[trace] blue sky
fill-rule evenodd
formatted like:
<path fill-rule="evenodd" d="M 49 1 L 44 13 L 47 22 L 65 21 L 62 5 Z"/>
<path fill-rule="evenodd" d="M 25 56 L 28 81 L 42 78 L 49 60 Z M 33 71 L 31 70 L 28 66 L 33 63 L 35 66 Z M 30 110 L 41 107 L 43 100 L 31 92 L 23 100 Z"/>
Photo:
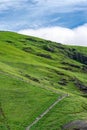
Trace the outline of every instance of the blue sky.
<path fill-rule="evenodd" d="M 64 28 L 72 30 L 74 30 L 79 27 L 81 26 L 82 29 L 82 26 L 86 25 L 87 21 L 87 0 L 0 0 L 0 30 L 8 30 L 13 31 L 22 32 L 26 30 L 29 32 L 29 30 L 32 31 L 30 30 L 36 31 L 40 29 L 45 29 L 53 28 L 57 27 L 58 29 L 60 27 L 64 29 Z M 33 34 L 36 36 L 38 35 Z M 52 40 L 49 38 L 48 38 L 48 39 Z M 27 32 L 26 34 L 28 34 Z M 44 38 L 43 36 L 42 38 Z"/>

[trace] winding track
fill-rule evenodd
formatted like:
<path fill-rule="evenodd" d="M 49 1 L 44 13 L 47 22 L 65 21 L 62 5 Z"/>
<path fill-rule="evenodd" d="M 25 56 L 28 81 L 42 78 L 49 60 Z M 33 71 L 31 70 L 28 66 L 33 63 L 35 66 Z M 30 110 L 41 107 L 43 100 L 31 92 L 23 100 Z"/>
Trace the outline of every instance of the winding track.
<path fill-rule="evenodd" d="M 26 130 L 30 130 L 30 128 L 34 125 L 46 115 L 56 104 L 68 96 L 70 95 L 66 94 L 62 96 L 61 96 L 48 108 L 47 109 L 46 111 L 45 111 L 38 117 L 26 128 Z"/>

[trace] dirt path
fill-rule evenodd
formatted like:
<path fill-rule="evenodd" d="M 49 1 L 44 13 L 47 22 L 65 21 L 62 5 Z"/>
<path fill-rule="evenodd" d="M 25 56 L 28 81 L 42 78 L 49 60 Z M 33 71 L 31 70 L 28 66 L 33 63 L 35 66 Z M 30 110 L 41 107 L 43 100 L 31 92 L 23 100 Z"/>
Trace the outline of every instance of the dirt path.
<path fill-rule="evenodd" d="M 62 96 L 61 96 L 48 108 L 47 109 L 46 111 L 45 111 L 31 123 L 26 129 L 26 130 L 30 130 L 30 128 L 40 120 L 44 117 L 42 116 L 45 116 L 56 104 L 68 96 L 70 95 L 66 94 Z M 13 78 L 15 78 L 21 81 L 28 83 L 30 83 L 30 81 L 28 80 L 26 80 L 22 78 L 12 75 L 11 75 L 7 73 L 1 72 L 0 70 L 0 73 L 4 74 Z M 56 90 L 52 90 L 52 88 L 44 88 L 46 89 L 47 89 L 58 94 L 60 93 Z M 45 87 L 41 87 L 43 88 Z"/>
<path fill-rule="evenodd" d="M 30 130 L 30 128 L 34 125 L 46 115 L 56 104 L 68 96 L 70 95 L 66 94 L 62 96 L 61 96 L 48 108 L 47 109 L 46 111 L 45 111 L 38 117 L 26 128 L 26 130 Z"/>

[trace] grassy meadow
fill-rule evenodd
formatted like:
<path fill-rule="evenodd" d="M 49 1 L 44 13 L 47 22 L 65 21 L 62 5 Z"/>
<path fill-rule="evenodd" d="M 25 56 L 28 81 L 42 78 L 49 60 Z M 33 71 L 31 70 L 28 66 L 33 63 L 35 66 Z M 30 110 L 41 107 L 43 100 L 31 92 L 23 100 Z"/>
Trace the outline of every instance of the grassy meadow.
<path fill-rule="evenodd" d="M 43 112 L 54 102 L 62 95 L 68 93 L 70 96 L 64 99 L 60 102 L 46 115 L 35 125 L 30 130 L 62 130 L 63 125 L 71 121 L 81 119 L 87 119 L 87 47 L 69 46 L 58 43 L 53 42 L 38 38 L 19 34 L 11 32 L 6 32 L 2 31 L 0 34 L 0 130 L 25 130 L 28 125 L 30 124 Z"/>

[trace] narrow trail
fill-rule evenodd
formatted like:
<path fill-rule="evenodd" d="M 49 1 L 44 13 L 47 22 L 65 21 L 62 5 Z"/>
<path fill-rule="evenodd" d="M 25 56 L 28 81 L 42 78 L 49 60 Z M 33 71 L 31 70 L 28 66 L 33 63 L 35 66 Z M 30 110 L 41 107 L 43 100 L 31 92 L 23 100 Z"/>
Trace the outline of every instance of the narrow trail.
<path fill-rule="evenodd" d="M 30 130 L 30 128 L 34 125 L 46 115 L 55 105 L 68 96 L 70 95 L 66 94 L 62 96 L 61 96 L 48 108 L 47 109 L 46 111 L 45 111 L 38 117 L 26 128 L 26 130 Z"/>
<path fill-rule="evenodd" d="M 51 106 L 47 108 L 47 110 L 45 111 L 39 116 L 30 125 L 26 127 L 26 130 L 30 130 L 30 129 L 34 125 L 40 120 L 59 102 L 65 98 L 69 96 L 68 94 L 64 94 L 64 95 L 59 97 Z M 11 74 L 5 73 L 0 71 L 1 74 L 5 74 L 6 76 L 12 77 L 12 78 L 15 78 L 21 81 L 26 82 L 26 83 L 30 83 L 30 81 L 29 80 L 26 80 L 20 77 L 17 77 L 18 76 L 10 75 Z M 56 90 L 52 90 L 52 88 L 45 88 L 45 89 L 52 91 L 52 92 L 55 92 L 55 93 L 59 94 L 59 92 L 57 92 Z M 41 88 L 44 88 L 44 87 L 41 87 Z M 9 127 L 8 127 L 9 128 Z M 10 129 L 9 130 L 10 130 Z"/>

